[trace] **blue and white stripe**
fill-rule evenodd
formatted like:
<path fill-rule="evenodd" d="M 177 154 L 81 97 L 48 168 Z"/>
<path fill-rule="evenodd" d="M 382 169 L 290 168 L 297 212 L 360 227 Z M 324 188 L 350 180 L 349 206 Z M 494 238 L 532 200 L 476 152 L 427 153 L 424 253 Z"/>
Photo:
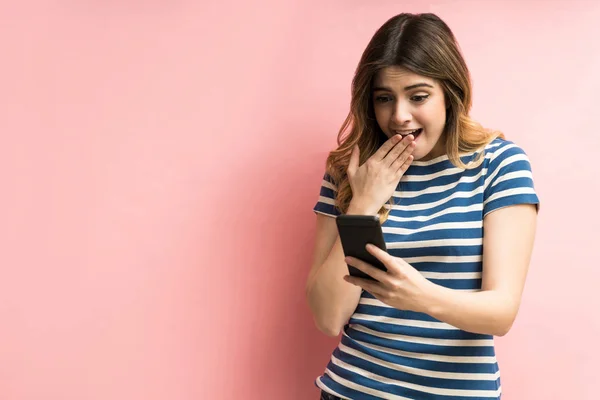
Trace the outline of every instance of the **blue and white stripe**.
<path fill-rule="evenodd" d="M 339 344 L 333 353 L 323 375 L 316 379 L 316 386 L 341 398 L 356 399 L 479 400 L 499 399 L 501 395 L 500 373 L 495 353 L 493 336 L 466 332 L 425 314 L 392 308 L 364 291 L 357 308 L 345 327 Z M 540 204 L 534 188 L 529 159 L 523 150 L 512 142 L 498 138 L 485 147 L 483 163 L 472 169 L 455 168 L 445 155 L 429 161 L 414 161 L 402 178 L 395 192 L 389 216 L 382 226 L 389 254 L 402 258 L 435 283 L 454 290 L 476 291 L 481 289 L 483 249 L 483 218 L 495 209 L 518 204 Z M 329 175 L 325 174 L 314 212 L 332 216 L 340 215 L 335 206 L 336 187 Z M 463 163 L 471 162 L 476 154 L 462 156 Z"/>

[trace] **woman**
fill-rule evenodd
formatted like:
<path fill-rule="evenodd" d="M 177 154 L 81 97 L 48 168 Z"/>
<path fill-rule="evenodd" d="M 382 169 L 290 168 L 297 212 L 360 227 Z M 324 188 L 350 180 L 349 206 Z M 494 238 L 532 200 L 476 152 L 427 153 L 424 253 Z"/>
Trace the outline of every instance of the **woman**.
<path fill-rule="evenodd" d="M 534 189 L 529 159 L 522 149 L 499 133 L 486 130 L 469 117 L 472 93 L 469 73 L 454 37 L 447 25 L 434 14 L 400 14 L 387 21 L 375 34 L 363 54 L 353 79 L 351 110 L 338 135 L 338 148 L 330 153 L 316 211 L 317 228 L 314 258 L 306 287 L 307 298 L 318 329 L 331 336 L 343 335 L 323 375 L 315 379 L 323 399 L 499 399 L 501 395 L 500 373 L 495 355 L 493 337 L 507 334 L 516 317 L 532 251 L 539 200 Z M 387 273 L 358 260 L 344 257 L 334 217 L 342 213 L 380 216 L 388 253 L 368 246 L 368 250 L 386 265 Z M 348 263 L 375 278 L 376 282 L 348 276 Z"/>

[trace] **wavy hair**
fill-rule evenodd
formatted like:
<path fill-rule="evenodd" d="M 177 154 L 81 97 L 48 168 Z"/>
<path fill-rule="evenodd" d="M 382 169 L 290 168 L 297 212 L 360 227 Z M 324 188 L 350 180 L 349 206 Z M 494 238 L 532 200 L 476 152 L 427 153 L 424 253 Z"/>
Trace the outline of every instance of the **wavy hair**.
<path fill-rule="evenodd" d="M 419 75 L 435 79 L 443 88 L 447 110 L 445 124 L 441 138 L 445 139 L 446 153 L 452 164 L 463 169 L 476 167 L 483 160 L 481 152 L 467 165 L 462 162 L 460 155 L 481 149 L 495 138 L 505 136 L 500 132 L 486 129 L 468 116 L 472 103 L 472 87 L 470 74 L 453 33 L 444 21 L 432 13 L 415 14 L 403 13 L 391 18 L 377 30 L 364 51 L 357 67 L 352 81 L 350 110 L 338 133 L 337 140 L 338 148 L 330 152 L 326 162 L 326 169 L 337 187 L 336 206 L 342 213 L 346 213 L 353 194 L 346 174 L 353 146 L 357 143 L 360 149 L 360 165 L 373 155 L 384 141 L 388 139 L 379 126 L 375 118 L 372 96 L 372 84 L 377 73 L 382 69 L 392 66 L 399 66 Z M 382 221 L 386 219 L 390 209 L 384 205 L 380 210 L 379 214 Z M 392 197 L 387 204 L 393 204 Z"/>

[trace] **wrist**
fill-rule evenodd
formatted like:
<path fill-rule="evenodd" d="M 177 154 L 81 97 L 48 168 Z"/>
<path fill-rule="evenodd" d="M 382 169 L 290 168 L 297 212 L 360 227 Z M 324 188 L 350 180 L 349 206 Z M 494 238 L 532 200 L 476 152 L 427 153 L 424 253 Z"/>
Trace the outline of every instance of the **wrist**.
<path fill-rule="evenodd" d="M 427 279 L 427 285 L 426 289 L 423 293 L 422 300 L 423 312 L 437 319 L 439 319 L 444 313 L 444 304 L 443 300 L 447 295 L 447 288 L 440 285 L 435 284 Z"/>
<path fill-rule="evenodd" d="M 352 199 L 345 214 L 352 215 L 378 215 L 380 208 L 372 205 L 366 204 L 366 203 L 353 200 Z"/>

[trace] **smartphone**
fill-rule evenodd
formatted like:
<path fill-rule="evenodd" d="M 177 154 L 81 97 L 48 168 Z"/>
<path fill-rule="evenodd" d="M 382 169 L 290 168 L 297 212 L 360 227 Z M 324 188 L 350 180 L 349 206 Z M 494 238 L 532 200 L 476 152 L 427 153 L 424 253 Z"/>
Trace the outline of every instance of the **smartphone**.
<path fill-rule="evenodd" d="M 364 261 L 386 272 L 387 270 L 384 264 L 366 250 L 366 245 L 370 243 L 387 252 L 380 221 L 378 216 L 366 215 L 341 215 L 336 217 L 336 222 L 342 245 L 345 256 L 350 256 Z M 349 274 L 352 276 L 373 280 L 375 279 L 352 266 L 348 265 Z"/>

